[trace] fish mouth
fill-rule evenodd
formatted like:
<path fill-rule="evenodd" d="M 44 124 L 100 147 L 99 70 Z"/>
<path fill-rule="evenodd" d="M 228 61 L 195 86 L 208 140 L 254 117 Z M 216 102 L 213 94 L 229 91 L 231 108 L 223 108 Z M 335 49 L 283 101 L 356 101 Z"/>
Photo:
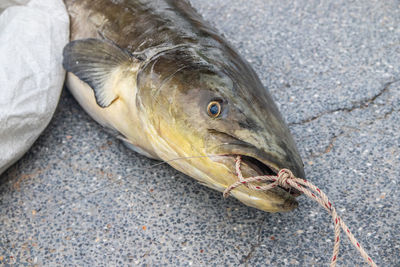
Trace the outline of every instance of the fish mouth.
<path fill-rule="evenodd" d="M 239 155 L 234 155 L 234 157 L 240 156 L 241 158 L 242 164 L 244 164 L 255 171 L 259 176 L 277 176 L 279 170 L 272 166 L 264 163 L 256 158 L 250 156 L 237 154 Z M 287 188 L 280 186 L 276 186 L 280 189 L 283 190 L 289 194 L 294 197 L 298 197 L 302 194 L 301 192 L 294 188 Z"/>
<path fill-rule="evenodd" d="M 252 190 L 244 186 L 241 186 L 231 191 L 231 194 L 245 204 L 268 212 L 286 212 L 297 208 L 298 204 L 295 198 L 301 195 L 301 192 L 293 188 L 286 188 L 279 186 L 277 186 L 267 191 L 258 191 Z M 263 160 L 262 161 L 251 155 L 238 153 L 228 154 L 219 156 L 216 160 L 217 161 L 224 164 L 231 172 L 235 179 L 232 183 L 239 179 L 237 176 L 235 169 L 235 160 L 239 155 L 241 158 L 241 168 L 242 174 L 245 179 L 254 176 L 276 176 L 279 171 L 279 169 L 272 164 Z M 254 185 L 264 185 L 272 182 L 258 182 Z"/>
<path fill-rule="evenodd" d="M 223 164 L 228 169 L 232 176 L 224 180 L 229 184 L 225 184 L 225 188 L 239 179 L 236 173 L 235 161 L 238 155 L 241 157 L 241 168 L 242 174 L 245 179 L 249 177 L 258 176 L 276 176 L 281 169 L 286 168 L 291 170 L 297 178 L 304 178 L 304 171 L 301 165 L 295 160 L 299 155 L 288 150 L 286 157 L 281 157 L 274 153 L 265 151 L 249 143 L 229 134 L 214 130 L 209 130 L 212 134 L 212 138 L 221 143 L 208 149 L 209 154 L 220 155 L 219 157 L 213 157 L 212 160 Z M 265 211 L 272 212 L 290 211 L 299 206 L 295 198 L 301 195 L 301 192 L 293 188 L 286 188 L 278 186 L 266 191 L 260 191 L 252 190 L 245 186 L 241 186 L 231 191 L 231 195 L 248 205 Z M 269 182 L 255 182 L 254 184 L 259 186 L 264 185 Z"/>

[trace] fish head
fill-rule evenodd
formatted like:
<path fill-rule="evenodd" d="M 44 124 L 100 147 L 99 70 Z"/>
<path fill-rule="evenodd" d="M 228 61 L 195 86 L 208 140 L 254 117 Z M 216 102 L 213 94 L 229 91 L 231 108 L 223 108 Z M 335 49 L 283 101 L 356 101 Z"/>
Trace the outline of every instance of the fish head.
<path fill-rule="evenodd" d="M 141 69 L 138 74 L 137 106 L 142 118 L 142 126 L 158 154 L 158 156 L 177 169 L 196 179 L 207 186 L 223 192 L 227 187 L 238 180 L 235 170 L 235 159 L 239 154 L 242 158 L 242 172 L 244 177 L 260 175 L 275 175 L 283 168 L 290 169 L 296 177 L 304 177 L 303 164 L 292 137 L 273 100 L 254 72 L 244 61 L 219 62 L 214 62 L 197 51 L 172 50 L 152 58 Z M 265 192 L 251 190 L 244 186 L 232 190 L 231 194 L 245 204 L 268 212 L 289 211 L 298 206 L 295 197 L 299 195 L 298 191 L 277 187 Z"/>

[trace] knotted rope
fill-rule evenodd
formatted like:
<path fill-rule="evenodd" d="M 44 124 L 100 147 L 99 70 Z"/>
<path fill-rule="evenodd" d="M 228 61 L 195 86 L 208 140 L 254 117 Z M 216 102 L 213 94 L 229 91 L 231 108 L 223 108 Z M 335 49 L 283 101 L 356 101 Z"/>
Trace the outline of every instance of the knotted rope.
<path fill-rule="evenodd" d="M 330 266 L 335 267 L 338 258 L 340 241 L 340 227 L 342 228 L 353 245 L 354 245 L 361 255 L 370 266 L 377 266 L 372 259 L 368 255 L 363 248 L 355 238 L 341 218 L 337 214 L 336 210 L 325 194 L 317 187 L 305 179 L 296 178 L 290 170 L 286 169 L 280 170 L 277 176 L 259 176 L 244 178 L 241 171 L 241 156 L 236 156 L 236 173 L 239 179 L 239 180 L 225 189 L 223 195 L 226 199 L 232 190 L 242 185 L 244 185 L 250 189 L 258 191 L 266 191 L 278 186 L 280 186 L 287 189 L 294 188 L 303 193 L 320 204 L 324 208 L 325 208 L 332 217 L 334 224 L 334 246 Z M 261 186 L 252 184 L 255 182 L 273 182 Z"/>

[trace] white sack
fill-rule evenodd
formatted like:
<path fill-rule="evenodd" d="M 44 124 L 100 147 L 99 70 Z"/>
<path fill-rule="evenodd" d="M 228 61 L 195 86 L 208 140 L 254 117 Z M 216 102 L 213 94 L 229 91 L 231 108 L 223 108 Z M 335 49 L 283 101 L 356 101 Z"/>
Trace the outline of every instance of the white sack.
<path fill-rule="evenodd" d="M 69 18 L 62 0 L 0 0 L 0 122 L 0 174 L 20 158 L 31 146 L 48 124 L 56 108 L 64 82 L 65 74 L 62 65 L 62 51 L 69 39 Z"/>
<path fill-rule="evenodd" d="M 29 2 L 29 0 L 3 0 L 1 1 L 0 2 L 0 13 L 5 9 L 12 6 L 17 5 L 23 5 Z"/>

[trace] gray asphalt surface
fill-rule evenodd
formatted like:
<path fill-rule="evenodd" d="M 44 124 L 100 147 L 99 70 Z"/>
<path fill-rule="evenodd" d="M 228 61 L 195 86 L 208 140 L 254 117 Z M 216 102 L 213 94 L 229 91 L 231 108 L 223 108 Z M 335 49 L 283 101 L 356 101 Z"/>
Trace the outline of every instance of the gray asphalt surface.
<path fill-rule="evenodd" d="M 299 198 L 300 207 L 291 213 L 270 214 L 247 207 L 232 198 L 224 200 L 221 194 L 200 185 L 190 178 L 165 165 L 148 168 L 157 162 L 134 153 L 100 128 L 78 105 L 68 92 L 64 90 L 55 118 L 27 155 L 0 177 L 0 264 L 51 266 L 144 266 L 148 265 L 193 266 L 328 266 L 333 242 L 333 226 L 326 212 L 304 196 Z M 192 0 L 193 4 L 205 18 L 213 23 L 252 64 L 264 83 L 274 97 L 294 136 L 304 161 L 307 177 L 325 191 L 335 203 L 340 214 L 379 266 L 400 266 L 400 70 L 400 1 L 264 1 Z M 343 236 L 338 266 L 363 266 L 363 261 Z"/>

